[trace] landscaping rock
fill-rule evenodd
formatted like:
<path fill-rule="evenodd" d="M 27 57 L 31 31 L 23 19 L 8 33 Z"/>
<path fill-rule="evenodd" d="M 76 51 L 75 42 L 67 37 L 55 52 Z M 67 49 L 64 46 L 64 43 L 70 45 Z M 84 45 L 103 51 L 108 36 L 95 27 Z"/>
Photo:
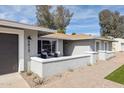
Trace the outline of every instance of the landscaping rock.
<path fill-rule="evenodd" d="M 34 81 L 33 82 L 37 85 L 43 84 L 44 80 L 41 78 L 36 78 L 32 80 Z"/>

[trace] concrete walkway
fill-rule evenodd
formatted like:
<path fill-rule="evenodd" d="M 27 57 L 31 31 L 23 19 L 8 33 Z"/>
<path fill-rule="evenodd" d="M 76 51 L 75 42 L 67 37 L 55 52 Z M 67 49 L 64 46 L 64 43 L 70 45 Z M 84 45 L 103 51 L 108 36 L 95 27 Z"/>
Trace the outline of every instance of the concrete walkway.
<path fill-rule="evenodd" d="M 115 58 L 113 58 L 107 61 L 102 61 L 96 62 L 98 63 L 92 66 L 89 66 L 82 68 L 74 70 L 74 72 L 66 72 L 61 76 L 63 77 L 56 78 L 52 80 L 44 85 L 40 86 L 41 87 L 52 87 L 56 88 L 57 87 L 61 87 L 65 88 L 69 87 L 74 88 L 72 87 L 85 88 L 112 88 L 112 87 L 116 88 L 120 87 L 124 87 L 124 85 L 119 84 L 105 79 L 103 78 L 106 76 L 110 73 L 112 72 L 123 64 L 124 64 L 124 53 L 117 53 Z"/>
<path fill-rule="evenodd" d="M 29 88 L 29 86 L 25 80 L 23 79 L 19 73 L 11 73 L 13 74 L 1 75 L 0 76 L 0 88 Z"/>

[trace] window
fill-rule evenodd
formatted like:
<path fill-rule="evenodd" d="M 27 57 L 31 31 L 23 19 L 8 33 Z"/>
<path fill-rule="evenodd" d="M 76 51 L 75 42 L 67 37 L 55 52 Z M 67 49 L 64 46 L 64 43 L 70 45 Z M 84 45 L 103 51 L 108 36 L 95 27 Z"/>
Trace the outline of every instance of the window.
<path fill-rule="evenodd" d="M 43 51 L 48 53 L 48 55 L 51 55 L 51 53 L 55 53 L 56 51 L 56 41 L 48 40 L 38 40 L 38 54 L 40 54 L 42 50 L 43 53 Z"/>
<path fill-rule="evenodd" d="M 97 52 L 100 48 L 99 42 L 96 42 L 96 50 Z"/>
<path fill-rule="evenodd" d="M 41 54 L 41 40 L 38 40 L 38 54 Z"/>
<path fill-rule="evenodd" d="M 51 42 L 46 40 L 43 40 L 42 43 L 42 51 L 44 51 L 48 53 L 51 53 Z"/>
<path fill-rule="evenodd" d="M 107 50 L 107 42 L 105 42 L 105 50 Z"/>
<path fill-rule="evenodd" d="M 56 49 L 56 41 L 52 41 L 52 53 L 55 53 Z"/>
<path fill-rule="evenodd" d="M 124 43 L 121 43 L 121 51 L 124 51 Z"/>

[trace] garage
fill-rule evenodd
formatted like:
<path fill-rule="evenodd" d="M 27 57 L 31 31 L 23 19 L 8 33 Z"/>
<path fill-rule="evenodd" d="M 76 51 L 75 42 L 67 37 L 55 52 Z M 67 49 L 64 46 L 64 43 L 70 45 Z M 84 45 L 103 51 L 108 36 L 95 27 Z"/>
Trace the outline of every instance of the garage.
<path fill-rule="evenodd" d="M 12 34 L 0 33 L 0 75 L 5 74 L 16 72 L 18 71 L 18 35 L 16 34 Z"/>

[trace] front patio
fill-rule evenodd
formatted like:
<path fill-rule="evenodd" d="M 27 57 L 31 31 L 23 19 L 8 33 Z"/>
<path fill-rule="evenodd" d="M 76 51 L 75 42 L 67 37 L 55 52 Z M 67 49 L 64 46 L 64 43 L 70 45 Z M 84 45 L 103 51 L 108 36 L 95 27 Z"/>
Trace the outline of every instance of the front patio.
<path fill-rule="evenodd" d="M 124 57 L 123 59 L 124 53 L 116 53 L 116 57 L 113 58 L 107 61 L 102 61 L 102 62 L 100 61 L 96 64 L 92 66 L 82 67 L 84 68 L 77 69 L 73 71 L 72 72 L 68 71 L 62 74 L 62 77 L 58 77 L 54 78 L 52 76 L 51 80 L 50 80 L 45 84 L 37 87 L 51 87 L 49 88 L 54 87 L 52 88 L 59 87 L 64 87 L 62 88 L 71 87 L 76 87 L 85 88 L 83 87 L 88 88 L 88 87 L 91 88 L 110 88 L 114 87 L 112 88 L 118 88 L 116 87 L 120 88 L 124 87 L 123 85 L 117 83 L 104 79 L 106 76 L 115 70 L 119 67 L 124 64 Z"/>
<path fill-rule="evenodd" d="M 92 41 L 91 37 L 89 35 L 85 35 L 81 36 L 81 40 L 73 37 L 71 41 L 70 39 L 70 35 L 72 38 L 72 35 L 58 34 L 57 32 L 56 34 L 44 35 L 43 34 L 38 36 L 38 52 L 37 50 L 38 56 L 31 56 L 30 59 L 29 69 L 33 72 L 37 74 L 42 78 L 54 75 L 60 73 L 62 73 L 67 70 L 77 68 L 83 66 L 92 65 L 96 63 L 98 59 L 99 60 L 103 60 L 104 61 L 111 58 L 115 56 L 114 52 L 112 52 L 112 44 L 113 40 L 104 38 L 105 39 L 96 37 Z M 86 37 L 86 36 L 91 38 L 85 39 L 87 40 L 82 39 L 82 37 Z M 64 35 L 66 38 L 63 39 Z M 59 36 L 60 37 L 57 37 L 55 36 Z M 79 37 L 79 35 L 76 36 Z M 63 38 L 60 38 L 61 37 Z"/>
<path fill-rule="evenodd" d="M 92 66 L 86 66 L 82 68 L 75 69 L 73 70 L 71 69 L 67 71 L 62 74 L 60 74 L 56 76 L 51 77 L 42 84 L 44 85 L 40 85 L 34 87 L 45 87 L 54 88 L 61 87 L 65 88 L 69 87 L 86 88 L 123 88 L 124 86 L 118 83 L 113 82 L 106 79 L 104 79 L 104 78 L 119 67 L 124 64 L 124 57 L 123 59 L 124 53 L 122 52 L 118 53 L 116 53 L 116 57 L 111 59 L 107 61 L 100 61 L 94 65 Z M 23 78 L 18 74 L 20 73 L 13 73 L 15 74 L 11 74 L 0 76 L 0 87 L 29 87 Z"/>

